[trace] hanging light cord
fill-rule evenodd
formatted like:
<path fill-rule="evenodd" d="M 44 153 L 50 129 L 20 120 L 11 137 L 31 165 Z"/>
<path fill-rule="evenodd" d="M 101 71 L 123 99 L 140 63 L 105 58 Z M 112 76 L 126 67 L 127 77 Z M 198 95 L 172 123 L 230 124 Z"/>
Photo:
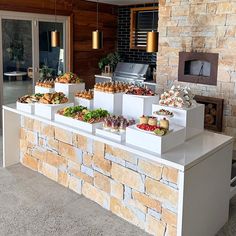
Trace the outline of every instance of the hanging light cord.
<path fill-rule="evenodd" d="M 54 29 L 54 31 L 56 31 L 56 27 L 57 17 L 57 7 L 56 0 L 54 2 L 55 16 Z"/>
<path fill-rule="evenodd" d="M 154 26 L 155 14 L 154 9 L 155 11 L 155 0 L 153 2 L 153 15 L 152 26 L 152 30 L 154 33 Z"/>
<path fill-rule="evenodd" d="M 99 11 L 99 5 L 98 0 L 97 1 L 97 30 L 98 32 L 98 27 L 99 27 L 98 23 L 99 21 L 98 17 Z"/>

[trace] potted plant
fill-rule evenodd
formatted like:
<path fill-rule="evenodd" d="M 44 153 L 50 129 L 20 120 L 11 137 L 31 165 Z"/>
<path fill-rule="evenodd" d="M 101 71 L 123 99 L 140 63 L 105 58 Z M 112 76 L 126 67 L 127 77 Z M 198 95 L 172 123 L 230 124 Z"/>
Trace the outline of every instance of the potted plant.
<path fill-rule="evenodd" d="M 120 54 L 119 56 L 118 52 L 114 52 L 109 54 L 105 57 L 100 60 L 98 64 L 99 69 L 104 73 L 104 72 L 107 73 L 107 71 L 105 71 L 105 70 L 108 65 L 110 69 L 110 73 L 111 72 L 115 71 L 116 66 L 120 60 Z"/>
<path fill-rule="evenodd" d="M 19 71 L 20 69 L 20 64 L 24 64 L 24 45 L 22 40 L 20 40 L 14 39 L 10 44 L 9 48 L 6 49 L 7 53 L 8 52 L 10 60 L 15 62 L 16 64 L 16 71 Z"/>
<path fill-rule="evenodd" d="M 45 60 L 43 66 L 42 64 L 42 68 L 40 70 L 40 79 L 48 79 L 52 78 L 54 70 L 54 69 L 49 67 L 47 61 L 48 60 Z"/>

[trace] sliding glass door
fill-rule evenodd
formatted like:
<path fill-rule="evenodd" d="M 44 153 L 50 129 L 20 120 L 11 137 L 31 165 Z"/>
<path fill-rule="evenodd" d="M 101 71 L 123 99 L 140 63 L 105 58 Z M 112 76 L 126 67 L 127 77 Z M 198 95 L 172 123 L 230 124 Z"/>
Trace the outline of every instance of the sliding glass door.
<path fill-rule="evenodd" d="M 16 102 L 17 98 L 25 94 L 29 94 L 33 92 L 32 86 L 33 76 L 29 76 L 28 70 L 33 67 L 32 46 L 32 22 L 28 20 L 22 20 L 2 19 L 2 51 L 3 83 L 3 104 L 10 104 Z"/>
<path fill-rule="evenodd" d="M 0 108 L 5 104 L 15 103 L 19 96 L 33 93 L 35 83 L 40 79 L 54 78 L 69 69 L 69 37 L 64 36 L 69 35 L 69 17 L 59 16 L 57 18 L 57 23 L 55 24 L 53 15 L 48 15 L 25 13 L 0 11 Z M 60 46 L 55 48 L 51 47 L 51 31 L 56 28 L 60 33 Z M 2 115 L 2 109 L 0 109 L 0 129 L 2 125 L 1 119 Z"/>

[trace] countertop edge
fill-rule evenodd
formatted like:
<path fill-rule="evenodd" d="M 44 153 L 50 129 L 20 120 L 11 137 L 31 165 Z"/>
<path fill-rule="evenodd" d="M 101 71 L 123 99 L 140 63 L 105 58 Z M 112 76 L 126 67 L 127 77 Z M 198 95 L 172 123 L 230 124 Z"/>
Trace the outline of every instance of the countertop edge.
<path fill-rule="evenodd" d="M 189 169 L 200 162 L 205 159 L 210 155 L 216 152 L 224 146 L 226 146 L 231 143 L 233 142 L 233 137 L 228 136 L 224 135 L 226 137 L 228 137 L 228 139 L 220 145 L 201 156 L 200 156 L 190 163 L 189 163 L 185 165 L 169 160 L 165 159 L 165 154 L 174 150 L 175 148 L 163 154 L 157 154 L 149 152 L 146 151 L 148 150 L 142 149 L 138 149 L 137 147 L 123 143 L 119 143 L 114 141 L 110 139 L 104 138 L 100 136 L 90 133 L 84 131 L 71 126 L 66 125 L 50 120 L 46 119 L 42 117 L 36 116 L 32 114 L 26 113 L 16 109 L 14 104 L 10 104 L 8 105 L 4 105 L 3 104 L 2 109 L 10 111 L 14 113 L 44 122 L 50 125 L 53 125 L 60 128 L 65 129 L 69 131 L 83 135 L 94 140 L 102 142 L 106 144 L 111 145 L 117 148 L 119 148 L 137 155 L 141 158 L 147 160 L 175 168 L 183 172 Z M 210 131 L 206 131 L 204 132 L 208 132 Z"/>

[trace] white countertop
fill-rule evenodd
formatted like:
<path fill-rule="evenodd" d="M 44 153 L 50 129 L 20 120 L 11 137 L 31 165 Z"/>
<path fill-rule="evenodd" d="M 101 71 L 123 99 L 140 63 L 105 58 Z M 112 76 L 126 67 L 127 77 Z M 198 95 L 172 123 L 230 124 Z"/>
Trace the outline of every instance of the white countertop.
<path fill-rule="evenodd" d="M 207 131 L 205 131 L 201 134 L 196 136 L 179 146 L 161 155 L 158 155 L 144 149 L 135 147 L 131 145 L 124 143 L 120 143 L 89 133 L 83 131 L 70 126 L 65 125 L 54 121 L 49 120 L 17 110 L 15 104 L 12 104 L 3 106 L 3 109 L 34 119 L 65 129 L 72 132 L 80 134 L 93 139 L 113 146 L 128 151 L 137 155 L 144 159 L 148 159 L 168 166 L 176 168 L 182 171 L 185 171 L 203 160 L 223 147 L 233 142 L 233 138 L 229 136 L 219 134 Z"/>

